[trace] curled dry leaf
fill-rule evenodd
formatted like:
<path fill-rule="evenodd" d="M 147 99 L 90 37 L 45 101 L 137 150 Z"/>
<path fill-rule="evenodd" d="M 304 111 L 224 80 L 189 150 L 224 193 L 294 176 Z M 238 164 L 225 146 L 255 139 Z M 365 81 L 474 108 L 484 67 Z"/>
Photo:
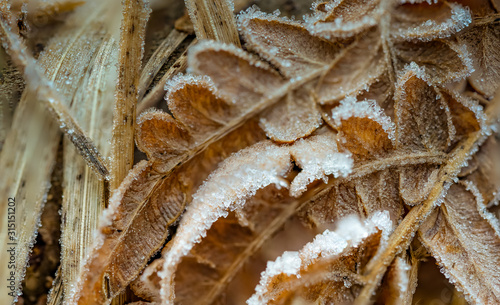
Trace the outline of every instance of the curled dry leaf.
<path fill-rule="evenodd" d="M 80 279 L 82 287 L 80 293 L 85 299 L 80 301 L 84 304 L 86 299 L 98 302 L 101 298 L 108 299 L 123 290 L 129 282 L 133 280 L 151 257 L 158 251 L 168 236 L 168 228 L 178 217 L 196 189 L 207 175 L 211 172 L 224 156 L 247 146 L 263 138 L 255 122 L 249 122 L 219 141 L 215 142 L 202 153 L 179 167 L 165 172 L 165 165 L 155 159 L 138 163 L 130 173 L 110 200 L 110 205 L 105 214 L 99 230 L 99 238 L 87 263 L 87 271 Z M 105 283 L 110 288 L 107 296 L 104 287 Z M 147 243 L 141 242 L 148 239 Z"/>
<path fill-rule="evenodd" d="M 397 139 L 403 140 L 404 133 L 396 134 L 397 128 L 375 102 L 364 101 L 358 102 L 351 98 L 345 100 L 335 109 L 333 121 L 337 122 L 336 128 L 339 132 L 337 139 L 338 147 L 353 155 L 355 162 L 353 172 L 347 179 L 336 180 L 328 193 L 318 198 L 313 205 L 307 207 L 306 218 L 317 225 L 329 224 L 343 215 L 358 214 L 363 217 L 371 215 L 382 210 L 389 210 L 390 217 L 395 224 L 400 221 L 404 211 L 400 192 L 406 188 L 418 187 L 418 191 L 429 192 L 428 184 L 410 186 L 398 180 L 398 169 L 403 170 L 413 167 L 417 169 L 434 163 L 440 166 L 446 159 L 446 152 L 441 149 L 427 149 L 419 142 L 420 151 L 416 149 L 411 153 L 403 147 L 397 150 Z M 195 302 L 209 304 L 217 299 L 222 292 L 224 287 L 248 257 L 277 226 L 296 213 L 298 205 L 287 203 L 294 199 L 286 196 L 277 200 L 280 204 L 249 204 L 256 211 L 243 213 L 243 218 L 237 207 L 236 213 L 219 219 L 213 215 L 207 222 L 214 224 L 207 233 L 207 237 L 203 238 L 204 233 L 192 229 L 207 230 L 204 217 L 198 216 L 208 212 L 207 208 L 213 201 L 210 194 L 216 195 L 220 199 L 228 200 L 228 195 L 234 196 L 238 193 L 220 194 L 221 186 L 229 183 L 211 181 L 219 190 L 204 191 L 197 195 L 206 203 L 194 201 L 188 210 L 174 239 L 165 250 L 163 262 L 164 269 L 160 272 L 166 279 L 164 287 L 172 290 L 165 293 L 171 296 L 175 293 L 175 302 L 184 303 Z M 156 262 L 153 267 L 147 270 L 140 281 L 152 290 L 158 290 L 158 276 L 154 274 L 160 270 Z M 417 77 L 415 71 L 409 69 L 406 78 L 415 78 L 416 86 L 415 91 L 437 90 Z M 290 190 L 294 190 L 294 182 L 302 180 L 301 175 L 317 172 L 306 169 L 309 162 L 300 161 L 298 157 L 295 163 L 304 169 L 293 178 Z M 319 147 L 329 146 L 327 141 L 318 142 L 319 137 L 314 137 L 309 140 L 299 141 L 291 147 L 312 143 L 323 143 Z M 247 158 L 254 158 L 257 153 L 249 153 L 236 162 L 240 167 L 244 164 L 254 165 L 256 161 L 243 161 Z M 425 139 L 443 131 L 428 130 L 423 129 L 417 138 Z M 464 107 L 474 120 L 474 126 L 479 126 L 481 112 L 475 113 L 470 108 Z M 223 167 L 231 178 L 249 176 L 235 173 L 241 169 L 230 169 Z M 274 221 L 250 214 L 257 212 L 263 215 L 276 215 Z M 465 133 L 454 133 L 458 137 L 463 137 L 477 129 L 464 129 Z M 282 161 L 266 157 L 264 162 L 273 161 L 273 166 L 278 166 Z M 283 150 L 271 146 L 267 152 L 273 155 Z M 215 206 L 219 209 L 209 213 L 224 215 L 222 206 Z M 304 148 L 302 158 L 309 156 L 312 150 Z M 448 129 L 448 117 L 443 116 L 443 125 Z M 399 130 L 408 132 L 409 125 L 404 125 Z M 423 96 L 434 102 L 436 96 Z M 159 300 L 160 295 L 156 294 L 151 300 Z M 283 162 L 282 173 L 286 172 L 287 167 Z M 189 210 L 196 203 L 196 212 Z M 194 294 L 192 287 L 200 287 Z M 265 169 L 270 167 L 263 166 L 259 174 Z M 288 206 L 292 208 L 284 209 L 280 206 Z M 234 232 L 229 236 L 223 232 Z M 246 187 L 241 187 L 248 191 L 253 190 Z M 201 239 L 199 245 L 193 245 Z M 300 152 L 294 151 L 295 157 Z M 228 258 L 227 252 L 232 253 Z"/>
<path fill-rule="evenodd" d="M 363 283 L 359 273 L 362 267 L 376 252 L 379 245 L 385 243 L 392 227 L 390 220 L 387 213 L 376 213 L 362 223 L 355 217 L 342 220 L 335 231 L 327 230 L 315 237 L 314 241 L 307 244 L 298 252 L 285 252 L 273 262 L 268 262 L 266 270 L 262 273 L 260 282 L 254 295 L 246 302 L 250 305 L 267 304 L 287 304 L 296 302 L 307 303 L 346 304 L 352 302 L 356 296 L 351 292 L 356 290 L 356 286 Z"/>
<path fill-rule="evenodd" d="M 462 32 L 458 37 L 459 41 L 467 45 L 471 51 L 474 67 L 474 71 L 469 78 L 471 85 L 479 92 L 489 98 L 493 97 L 494 93 L 497 91 L 500 80 L 500 72 L 496 68 L 500 62 L 500 53 L 499 49 L 500 41 L 500 32 L 497 21 L 489 23 L 483 23 L 478 18 L 472 27 Z"/>
<path fill-rule="evenodd" d="M 92 300 L 109 300 L 125 288 L 128 283 L 136 276 L 155 252 L 159 250 L 168 235 L 166 231 L 169 225 L 173 223 L 183 210 L 186 203 L 194 191 L 223 158 L 229 154 L 263 139 L 263 134 L 247 116 L 259 106 L 250 103 L 261 95 L 252 89 L 242 90 L 226 75 L 226 81 L 219 84 L 226 89 L 224 100 L 206 87 L 210 85 L 208 79 L 189 76 L 180 76 L 171 82 L 168 97 L 170 109 L 174 117 L 166 113 L 154 112 L 147 112 L 138 119 L 137 136 L 137 144 L 150 158 L 150 162 L 138 164 L 128 175 L 121 186 L 110 200 L 110 207 L 106 213 L 100 229 L 100 236 L 87 263 L 90 268 L 80 276 L 78 287 L 78 295 Z M 247 70 L 248 83 L 252 79 L 262 79 L 262 86 L 269 86 L 281 81 L 277 74 L 265 66 L 257 63 L 252 64 L 241 60 L 242 68 Z M 141 230 L 142 224 L 147 224 L 156 230 L 146 230 L 153 239 L 142 248 L 138 256 L 136 249 L 132 250 L 128 245 Z M 126 262 L 131 254 L 138 257 L 134 264 L 127 264 L 127 271 L 117 268 L 119 261 Z M 156 207 L 155 212 L 162 216 L 148 217 L 150 206 Z M 202 124 L 208 120 L 218 129 Z M 241 75 L 233 73 L 232 77 L 241 79 Z M 152 182 L 141 184 L 151 176 Z M 173 181 L 177 181 L 176 187 L 169 185 Z M 206 94 L 205 98 L 191 99 Z M 187 100 L 193 101 L 187 106 Z M 131 253 L 128 257 L 125 253 Z"/>
<path fill-rule="evenodd" d="M 500 249 L 500 238 L 497 231 L 479 211 L 480 207 L 478 199 L 462 185 L 453 185 L 448 192 L 442 207 L 434 212 L 422 226 L 419 235 L 424 243 L 443 268 L 445 274 L 459 289 L 463 291 L 469 301 L 476 304 L 493 304 L 498 302 L 500 295 L 498 284 L 499 266 L 497 253 Z M 463 224 L 472 224 L 472 231 L 470 226 L 466 226 Z"/>
<path fill-rule="evenodd" d="M 269 141 L 260 142 L 232 156 L 223 162 L 220 166 L 198 190 L 181 221 L 176 234 L 171 243 L 169 250 L 165 253 L 163 268 L 159 274 L 162 279 L 162 298 L 173 303 L 174 293 L 174 280 L 177 267 L 181 261 L 200 240 L 205 236 L 207 231 L 219 218 L 228 216 L 228 211 L 240 209 L 244 206 L 246 199 L 254 195 L 259 190 L 273 184 L 279 187 L 286 187 L 290 184 L 290 193 L 295 194 L 311 181 L 332 174 L 336 177 L 347 175 L 351 169 L 351 160 L 344 154 L 338 153 L 335 146 L 329 145 L 323 146 L 319 145 L 312 156 L 304 153 L 317 144 L 329 139 L 331 143 L 333 134 L 327 133 L 297 143 L 297 146 L 279 146 Z M 297 164 L 303 167 L 303 173 L 309 173 L 312 177 L 297 176 L 290 182 L 285 179 L 291 168 L 291 158 L 298 160 Z M 250 231 L 251 235 L 259 235 Z"/>
<path fill-rule="evenodd" d="M 272 104 L 277 103 L 262 114 L 261 123 L 268 136 L 277 142 L 290 142 L 310 134 L 322 124 L 321 114 L 316 103 L 331 104 L 349 95 L 357 95 L 368 91 L 371 86 L 390 89 L 393 85 L 386 83 L 396 78 L 396 72 L 412 61 L 427 68 L 431 83 L 439 83 L 461 78 L 472 70 L 465 48 L 449 40 L 438 40 L 456 33 L 470 22 L 470 15 L 466 9 L 457 4 L 439 3 L 424 9 L 422 5 L 411 5 L 407 8 L 396 7 L 386 8 L 395 16 L 401 14 L 400 10 L 413 17 L 411 26 L 421 23 L 427 11 L 439 9 L 439 26 L 431 26 L 436 31 L 433 35 L 425 27 L 409 34 L 389 35 L 383 25 L 388 20 L 379 20 L 380 16 L 371 18 L 381 27 L 370 27 L 350 38 L 336 37 L 327 41 L 314 27 L 322 24 L 331 31 L 335 32 L 322 14 L 330 14 L 321 10 L 336 10 L 333 4 L 322 6 L 304 24 L 261 12 L 254 8 L 249 9 L 238 17 L 238 25 L 248 48 L 273 64 L 286 79 L 277 78 L 269 83 L 260 82 L 252 86 L 243 79 L 235 78 L 236 84 L 244 93 L 251 88 L 252 94 L 248 99 L 258 99 L 262 105 L 255 110 L 262 110 Z M 237 92 L 228 92 L 227 79 L 245 65 L 265 66 L 264 63 L 233 47 L 221 44 L 207 43 L 194 48 L 190 58 L 190 67 L 193 72 L 210 76 L 221 96 L 232 99 Z M 356 14 L 356 7 L 364 5 L 353 2 L 340 10 Z M 382 4 L 370 1 L 369 7 L 378 12 L 383 10 Z M 387 45 L 394 46 L 388 54 Z"/>

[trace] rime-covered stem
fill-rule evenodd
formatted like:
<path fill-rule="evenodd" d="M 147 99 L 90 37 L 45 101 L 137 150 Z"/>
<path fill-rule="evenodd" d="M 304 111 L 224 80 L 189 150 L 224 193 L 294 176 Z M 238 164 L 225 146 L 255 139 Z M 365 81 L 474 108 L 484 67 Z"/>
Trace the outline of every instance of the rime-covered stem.
<path fill-rule="evenodd" d="M 133 165 L 134 141 L 134 135 L 136 120 L 136 106 L 141 67 L 144 50 L 144 41 L 146 25 L 151 11 L 147 0 L 122 0 L 123 17 L 121 26 L 118 75 L 118 81 L 116 89 L 116 95 L 115 108 L 113 120 L 111 165 L 112 171 L 112 175 L 110 185 L 110 190 L 116 190 Z"/>
<path fill-rule="evenodd" d="M 215 0 L 211 1 L 203 0 L 185 0 L 186 5 L 198 39 L 210 39 L 225 43 L 231 43 L 241 48 L 241 45 L 233 13 L 234 6 L 231 0 Z"/>
<path fill-rule="evenodd" d="M 486 126 L 487 130 L 481 130 L 474 133 L 469 137 L 460 143 L 455 150 L 451 153 L 451 157 L 444 167 L 439 171 L 439 178 L 430 193 L 427 199 L 421 204 L 411 210 L 392 234 L 389 239 L 385 249 L 377 254 L 367 265 L 365 271 L 365 280 L 366 284 L 359 295 L 354 304 L 359 305 L 369 304 L 373 303 L 372 298 L 389 265 L 397 255 L 406 249 L 420 226 L 427 218 L 436 207 L 440 205 L 446 194 L 447 189 L 451 186 L 462 168 L 478 149 L 481 144 L 485 141 L 490 133 L 489 126 L 498 120 L 498 112 L 500 95 L 498 93 L 496 98 L 488 108 L 486 113 L 488 118 Z"/>

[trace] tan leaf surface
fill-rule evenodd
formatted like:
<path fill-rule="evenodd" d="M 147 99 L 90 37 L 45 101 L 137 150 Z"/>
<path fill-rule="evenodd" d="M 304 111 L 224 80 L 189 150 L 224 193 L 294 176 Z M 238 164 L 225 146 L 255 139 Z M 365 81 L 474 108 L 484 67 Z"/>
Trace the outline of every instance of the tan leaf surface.
<path fill-rule="evenodd" d="M 477 24 L 463 32 L 458 37 L 459 41 L 466 44 L 469 48 L 472 56 L 473 65 L 475 70 L 469 78 L 471 85 L 479 92 L 490 98 L 492 97 L 498 88 L 498 84 L 500 81 L 500 72 L 495 68 L 500 62 L 500 52 L 498 47 L 500 43 L 500 31 L 498 26 L 494 23 L 487 23 L 485 24 Z"/>
<path fill-rule="evenodd" d="M 386 304 L 390 305 L 403 304 L 408 305 L 412 304 L 412 300 L 413 294 L 417 285 L 417 276 L 419 261 L 415 258 L 407 258 L 397 257 L 390 266 L 382 282 L 379 294 L 377 298 L 376 304 Z"/>

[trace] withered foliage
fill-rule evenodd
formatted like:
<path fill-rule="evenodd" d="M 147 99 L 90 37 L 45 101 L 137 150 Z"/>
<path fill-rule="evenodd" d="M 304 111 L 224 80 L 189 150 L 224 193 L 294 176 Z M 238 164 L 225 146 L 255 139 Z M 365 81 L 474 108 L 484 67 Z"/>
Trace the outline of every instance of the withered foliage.
<path fill-rule="evenodd" d="M 500 144 L 498 139 L 500 96 L 500 5 L 497 1 L 341 0 L 313 3 L 312 12 L 300 21 L 250 7 L 231 19 L 232 2 L 220 0 L 212 7 L 190 0 L 186 3 L 198 40 L 177 62 L 177 68 L 187 63 L 187 73 L 169 78 L 165 85 L 166 110 L 150 109 L 135 116 L 134 95 L 141 99 L 152 76 L 139 80 L 139 67 L 149 9 L 144 1 L 124 1 L 118 77 L 111 166 L 111 196 L 102 215 L 92 248 L 82 263 L 80 274 L 64 293 L 67 304 L 108 304 L 125 291 L 141 300 L 134 304 L 237 304 L 245 301 L 249 304 L 411 304 L 418 280 L 420 262 L 432 255 L 446 277 L 470 304 L 500 304 L 500 208 Z M 131 159 L 129 142 L 134 125 L 135 144 L 148 158 L 135 164 L 120 184 L 120 178 Z M 294 225 L 299 234 L 280 240 L 274 238 Z M 164 41 L 181 41 L 188 35 L 176 31 Z M 148 71 L 161 71 L 150 62 Z M 137 58 L 126 60 L 131 51 Z M 152 62 L 167 62 L 153 57 Z M 270 260 L 264 267 L 261 259 Z"/>

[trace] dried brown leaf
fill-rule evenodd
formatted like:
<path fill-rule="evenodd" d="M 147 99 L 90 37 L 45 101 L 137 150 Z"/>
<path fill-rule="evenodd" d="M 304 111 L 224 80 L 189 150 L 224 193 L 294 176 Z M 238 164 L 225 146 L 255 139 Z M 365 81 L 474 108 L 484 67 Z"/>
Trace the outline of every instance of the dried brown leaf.
<path fill-rule="evenodd" d="M 349 218 L 339 222 L 337 230 L 333 231 L 328 230 L 315 237 L 314 241 L 307 244 L 298 252 L 286 252 L 273 262 L 268 262 L 266 270 L 262 273 L 260 282 L 254 295 L 246 302 L 251 305 L 258 304 L 287 304 L 291 302 L 300 302 L 308 304 L 316 303 L 347 304 L 352 302 L 355 297 L 356 286 L 363 283 L 358 273 L 363 264 L 376 253 L 379 244 L 384 243 L 392 226 L 387 214 L 377 213 L 362 223 L 356 218 Z"/>
<path fill-rule="evenodd" d="M 164 249 L 162 259 L 156 261 L 134 284 L 135 291 L 148 300 L 170 303 L 208 304 L 221 302 L 227 285 L 253 253 L 309 200 L 314 199 L 314 205 L 306 205 L 302 213 L 313 225 L 327 227 L 343 215 L 352 214 L 369 217 L 381 210 L 389 210 L 389 216 L 399 227 L 370 263 L 367 258 L 355 274 L 365 274 L 367 281 L 359 280 L 350 292 L 349 300 L 364 304 L 369 302 L 387 267 L 394 261 L 394 271 L 388 274 L 387 302 L 410 302 L 415 274 L 401 298 L 394 297 L 398 281 L 410 277 L 395 257 L 409 245 L 412 235 L 444 195 L 466 161 L 490 131 L 480 103 L 491 104 L 486 100 L 461 93 L 467 88 L 465 83 L 448 85 L 452 81 L 462 80 L 473 70 L 465 42 L 455 39 L 455 34 L 471 23 L 471 13 L 459 5 L 441 1 L 430 3 L 410 3 L 382 1 L 339 1 L 315 4 L 315 13 L 303 23 L 268 15 L 252 9 L 240 15 L 238 21 L 247 49 L 257 53 L 261 59 L 234 46 L 204 41 L 189 50 L 189 69 L 202 77 L 182 76 L 169 82 L 168 105 L 170 114 L 151 111 L 141 117 L 136 140 L 160 176 L 180 182 L 169 194 L 183 191 L 190 203 L 173 239 Z M 194 191 L 227 153 L 248 146 L 255 138 L 236 147 L 225 141 L 230 133 L 239 131 L 251 138 L 256 130 L 246 130 L 248 119 L 260 117 L 261 127 L 274 142 L 286 142 L 292 145 L 280 145 L 267 141 L 246 149 L 225 160 L 199 189 Z M 339 165 L 317 160 L 336 160 L 325 151 L 336 151 L 352 154 L 354 161 L 352 176 L 324 184 L 313 182 L 340 171 Z M 131 230 L 134 222 L 145 218 L 147 204 L 131 205 L 130 211 L 119 198 L 115 206 L 125 208 L 110 227 L 118 226 Z M 115 287 L 130 282 L 166 237 L 148 233 L 154 243 L 139 252 L 146 254 L 142 261 L 134 260 L 124 277 L 124 281 L 113 279 Z M 344 284 L 336 282 L 311 291 L 299 285 L 294 291 L 301 295 L 300 300 L 328 300 L 338 295 L 332 288 L 344 291 Z M 164 232 L 177 215 L 161 212 L 168 220 L 165 224 L 149 219 L 147 226 L 158 225 Z M 322 122 L 321 115 L 338 132 L 337 137 L 326 136 L 328 127 L 317 130 Z M 141 201 L 147 202 L 163 196 L 160 190 L 139 195 Z M 124 245 L 137 239 L 127 233 L 116 236 Z M 290 187 L 290 194 L 273 189 L 273 184 Z M 211 150 L 213 143 L 228 143 L 227 149 Z M 173 199 L 174 211 L 181 211 L 184 205 Z M 193 174 L 198 166 L 204 167 L 200 176 Z M 403 203 L 414 206 L 403 219 L 407 207 Z M 317 135 L 292 143 L 298 139 L 315 133 Z M 484 206 L 480 215 L 490 215 Z M 471 166 L 467 173 L 474 173 L 477 167 Z M 132 184 L 124 187 L 124 192 L 133 189 Z M 214 162 L 212 155 L 223 154 Z M 300 171 L 292 169 L 291 159 Z M 120 266 L 113 261 L 108 267 Z M 296 282 L 304 285 L 305 277 Z M 323 104 L 322 114 L 317 102 Z M 268 291 L 272 296 L 280 291 Z M 275 287 L 284 284 L 277 280 Z"/>
<path fill-rule="evenodd" d="M 184 256 L 189 254 L 194 245 L 202 239 L 218 218 L 227 216 L 226 210 L 242 209 L 246 199 L 254 195 L 258 190 L 274 184 L 280 187 L 288 186 L 289 182 L 284 179 L 288 174 L 291 168 L 290 160 L 291 156 L 299 161 L 295 162 L 303 167 L 308 177 L 296 176 L 291 183 L 290 191 L 293 195 L 315 180 L 332 174 L 336 176 L 345 175 L 350 169 L 348 160 L 345 155 L 338 153 L 335 146 L 317 147 L 312 160 L 303 158 L 310 158 L 308 154 L 303 154 L 308 150 L 310 151 L 316 141 L 327 141 L 335 143 L 330 134 L 324 134 L 299 142 L 293 146 L 278 146 L 269 142 L 261 142 L 236 154 L 229 158 L 211 175 L 209 180 L 198 190 L 183 219 L 169 249 L 165 254 L 163 269 L 160 273 L 162 279 L 162 290 L 166 301 L 173 302 L 174 292 L 174 279 L 180 274 L 176 271 Z M 264 238 L 268 236 L 267 230 L 276 231 L 276 224 L 268 229 L 267 225 L 277 221 L 282 223 L 295 212 L 296 205 L 290 205 L 292 209 L 285 209 L 284 214 L 271 221 L 265 222 L 261 232 L 251 232 L 253 228 L 249 225 L 250 232 L 246 233 L 252 242 L 241 241 L 249 250 L 255 247 L 254 243 L 261 243 L 263 238 L 258 236 L 264 233 Z M 249 253 L 245 251 L 232 259 L 248 257 Z M 235 272 L 234 267 L 227 269 L 228 276 Z M 213 300 L 218 294 L 211 293 L 209 300 Z M 221 285 L 226 284 L 227 279 L 223 276 Z M 221 189 L 222 184 L 227 187 Z M 211 259 L 204 259 L 205 263 Z M 279 203 L 278 208 L 283 205 Z M 187 297 L 182 293 L 183 298 Z"/>
<path fill-rule="evenodd" d="M 500 53 L 499 48 L 500 40 L 500 31 L 497 22 L 479 24 L 474 26 L 461 33 L 458 37 L 459 41 L 467 45 L 471 53 L 471 58 L 473 62 L 474 70 L 469 80 L 473 88 L 490 99 L 494 94 L 498 88 L 498 84 L 500 81 L 500 73 L 497 68 L 500 63 Z"/>
<path fill-rule="evenodd" d="M 249 10 L 239 15 L 238 19 L 239 27 L 248 48 L 256 52 L 262 57 L 272 63 L 286 78 L 291 78 L 311 73 L 315 70 L 321 69 L 325 66 L 330 64 L 337 56 L 343 46 L 343 43 L 333 43 L 309 34 L 307 30 L 301 24 L 271 15 L 266 14 L 255 9 Z"/>
<path fill-rule="evenodd" d="M 394 10 L 391 25 L 391 35 L 396 39 L 400 39 L 409 40 L 416 39 L 424 41 L 428 41 L 437 38 L 443 38 L 460 31 L 470 23 L 470 17 L 468 16 L 468 10 L 462 6 L 444 1 L 435 1 L 434 3 L 424 2 L 416 4 L 404 4 L 399 6 Z"/>
<path fill-rule="evenodd" d="M 389 268 L 383 280 L 380 288 L 380 292 L 375 303 L 376 304 L 401 305 L 408 305 L 412 304 L 412 300 L 413 294 L 417 285 L 417 275 L 419 262 L 418 259 L 412 258 L 404 258 L 397 256 Z"/>
<path fill-rule="evenodd" d="M 91 255 L 86 264 L 86 270 L 80 278 L 79 304 L 104 303 L 122 291 L 138 274 L 150 259 L 161 247 L 168 236 L 168 228 L 177 219 L 194 192 L 208 174 L 214 169 L 224 156 L 250 145 L 264 137 L 256 128 L 256 124 L 251 121 L 224 138 L 212 144 L 199 155 L 172 171 L 172 167 L 165 173 L 165 166 L 160 159 L 139 162 L 130 173 L 110 200 L 110 205 L 105 213 L 105 217 L 99 229 L 99 234 Z"/>
<path fill-rule="evenodd" d="M 306 20 L 308 28 L 313 34 L 322 36 L 328 39 L 335 37 L 349 37 L 360 33 L 376 25 L 379 20 L 382 11 L 380 7 L 382 1 L 378 0 L 365 0 L 345 1 L 332 1 L 319 3 L 314 6 L 315 14 Z"/>
<path fill-rule="evenodd" d="M 312 133 L 322 124 L 322 120 L 320 112 L 315 102 L 308 89 L 302 88 L 286 94 L 285 97 L 278 101 L 276 105 L 263 113 L 261 117 L 261 124 L 266 133 L 269 137 L 277 142 L 292 142 L 300 138 L 306 137 Z"/>
<path fill-rule="evenodd" d="M 419 235 L 426 246 L 444 269 L 445 275 L 463 291 L 470 302 L 481 304 L 492 304 L 497 303 L 500 296 L 499 277 L 499 263 L 497 254 L 500 250 L 500 237 L 498 233 L 478 211 L 481 198 L 476 197 L 462 185 L 456 184 L 451 187 L 441 208 L 435 211 L 421 227 Z"/>

